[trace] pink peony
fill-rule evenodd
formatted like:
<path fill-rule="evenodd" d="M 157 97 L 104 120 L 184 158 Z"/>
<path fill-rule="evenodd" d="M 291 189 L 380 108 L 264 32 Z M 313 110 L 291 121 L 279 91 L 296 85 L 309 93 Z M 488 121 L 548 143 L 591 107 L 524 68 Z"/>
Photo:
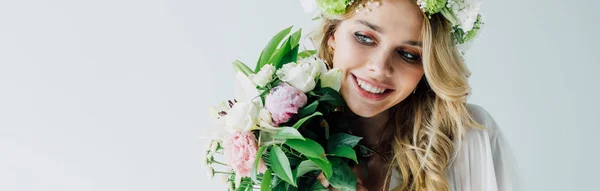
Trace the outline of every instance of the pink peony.
<path fill-rule="evenodd" d="M 252 132 L 242 132 L 238 131 L 233 133 L 228 139 L 224 141 L 223 145 L 224 149 L 224 154 L 226 162 L 233 170 L 238 176 L 245 177 L 249 177 L 251 173 L 256 157 L 258 147 L 256 138 Z M 266 172 L 266 167 L 262 159 L 259 163 L 258 170 L 260 172 Z"/>
<path fill-rule="evenodd" d="M 286 83 L 280 83 L 277 87 L 273 88 L 265 98 L 265 108 L 272 114 L 272 118 L 276 125 L 287 122 L 292 116 L 292 115 L 297 113 L 299 108 L 303 107 L 307 102 L 307 96 L 301 91 L 291 86 Z"/>

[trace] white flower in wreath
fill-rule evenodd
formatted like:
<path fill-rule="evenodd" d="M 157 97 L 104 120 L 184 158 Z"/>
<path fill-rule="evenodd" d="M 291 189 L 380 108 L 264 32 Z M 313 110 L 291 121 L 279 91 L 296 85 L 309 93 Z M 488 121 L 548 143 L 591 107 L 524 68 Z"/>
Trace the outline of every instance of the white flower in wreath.
<path fill-rule="evenodd" d="M 481 0 L 449 0 L 447 5 L 452 11 L 455 15 L 458 22 L 459 27 L 465 32 L 471 31 L 476 23 L 478 16 L 480 12 L 480 8 Z"/>

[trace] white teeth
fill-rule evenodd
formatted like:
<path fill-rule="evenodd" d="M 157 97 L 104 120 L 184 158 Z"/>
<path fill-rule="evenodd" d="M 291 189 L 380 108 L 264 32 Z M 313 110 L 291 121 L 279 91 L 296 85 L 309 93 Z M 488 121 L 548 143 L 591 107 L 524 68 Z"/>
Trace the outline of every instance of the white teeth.
<path fill-rule="evenodd" d="M 379 88 L 372 85 L 366 82 L 359 79 L 357 79 L 358 84 L 362 89 L 371 93 L 379 94 L 384 92 L 387 89 L 383 88 Z"/>

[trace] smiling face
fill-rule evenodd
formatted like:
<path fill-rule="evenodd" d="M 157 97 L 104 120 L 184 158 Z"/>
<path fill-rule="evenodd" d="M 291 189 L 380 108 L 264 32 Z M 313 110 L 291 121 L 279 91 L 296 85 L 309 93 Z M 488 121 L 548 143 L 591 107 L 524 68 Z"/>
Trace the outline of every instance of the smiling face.
<path fill-rule="evenodd" d="M 380 6 L 371 6 L 372 11 L 368 13 L 366 9 L 340 22 L 333 34 L 327 38 L 327 45 L 334 49 L 332 62 L 334 68 L 342 68 L 344 79 L 340 91 L 352 111 L 361 117 L 372 117 L 386 110 L 399 103 L 412 93 L 421 79 L 424 72 L 421 60 L 422 51 L 420 34 L 424 17 L 422 12 L 414 0 L 382 0 Z"/>

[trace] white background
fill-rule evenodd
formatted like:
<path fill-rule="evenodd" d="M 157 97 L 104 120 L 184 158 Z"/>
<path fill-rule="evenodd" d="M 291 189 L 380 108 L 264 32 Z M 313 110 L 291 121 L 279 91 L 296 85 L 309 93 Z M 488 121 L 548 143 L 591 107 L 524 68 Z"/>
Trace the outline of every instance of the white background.
<path fill-rule="evenodd" d="M 119 0 L 85 1 L 1 0 L 0 5 L 0 191 L 94 191 L 225 190 L 219 180 L 209 181 L 200 167 L 203 142 L 199 137 L 208 135 L 208 107 L 230 97 L 233 78 L 231 61 L 239 59 L 247 63 L 254 63 L 263 47 L 272 35 L 287 26 L 310 27 L 311 23 L 296 0 L 230 0 L 208 1 L 178 0 Z M 480 105 L 489 111 L 501 127 L 515 152 L 527 190 L 596 190 L 600 157 L 598 153 L 599 81 L 600 61 L 598 57 L 600 40 L 598 1 L 588 0 L 505 0 L 484 2 L 482 7 L 486 26 L 466 57 L 473 74 L 471 80 L 473 92 L 470 102 Z"/>

